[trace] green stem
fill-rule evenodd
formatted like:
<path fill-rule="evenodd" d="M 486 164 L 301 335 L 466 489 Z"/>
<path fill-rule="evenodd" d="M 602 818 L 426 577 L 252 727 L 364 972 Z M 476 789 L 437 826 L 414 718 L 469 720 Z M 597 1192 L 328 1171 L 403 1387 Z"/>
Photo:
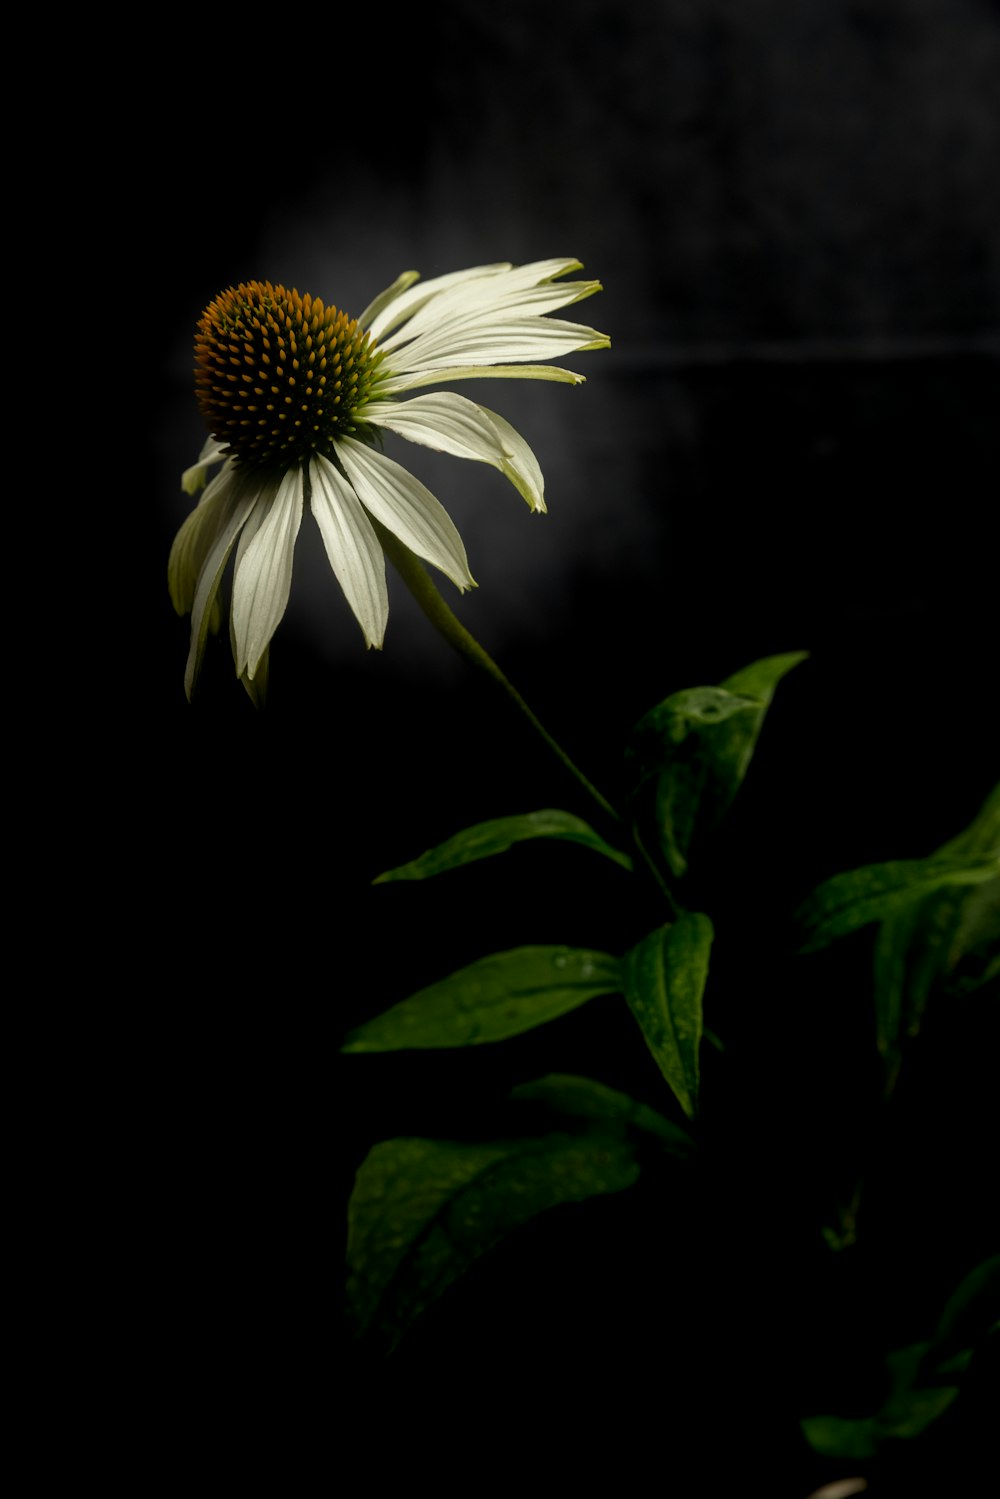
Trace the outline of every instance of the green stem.
<path fill-rule="evenodd" d="M 632 838 L 651 875 L 670 908 L 675 919 L 679 918 L 682 913 L 682 909 L 673 894 L 662 873 L 647 850 L 639 832 L 637 824 L 633 821 L 632 830 Z"/>
<path fill-rule="evenodd" d="M 619 817 L 613 806 L 588 779 L 540 721 L 520 694 L 489 655 L 457 618 L 442 597 L 421 561 L 402 543 L 382 526 L 374 522 L 382 545 L 423 612 L 455 650 L 492 679 L 523 714 L 562 764 L 608 816 L 618 821 Z"/>
<path fill-rule="evenodd" d="M 899 1077 L 901 1058 L 897 1052 L 888 1065 L 879 1111 L 867 1147 L 851 1198 L 847 1205 L 839 1210 L 839 1229 L 829 1231 L 827 1237 L 831 1247 L 838 1249 L 849 1247 L 856 1242 L 858 1220 L 866 1176 L 870 1168 L 865 1161 L 865 1156 L 869 1160 L 876 1159 L 883 1148 L 890 1124 L 889 1106 Z"/>

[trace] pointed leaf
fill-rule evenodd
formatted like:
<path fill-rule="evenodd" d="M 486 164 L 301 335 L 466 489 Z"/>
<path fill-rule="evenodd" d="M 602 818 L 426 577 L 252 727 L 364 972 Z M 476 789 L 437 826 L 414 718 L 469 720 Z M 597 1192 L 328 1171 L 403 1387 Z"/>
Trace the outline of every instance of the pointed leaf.
<path fill-rule="evenodd" d="M 933 988 L 965 993 L 981 986 L 1000 971 L 1000 875 L 973 884 L 949 883 L 884 918 L 875 946 L 875 990 L 878 1045 L 890 1068 L 896 1064 L 904 1036 L 917 1034 Z M 973 860 L 1000 854 L 1000 786 L 992 791 L 970 826 L 935 853 L 934 860 Z"/>
<path fill-rule="evenodd" d="M 801 1423 L 803 1432 L 810 1445 L 823 1456 L 856 1459 L 876 1457 L 886 1440 L 911 1438 L 918 1435 L 937 1419 L 954 1401 L 960 1393 L 957 1386 L 949 1385 L 913 1390 L 896 1404 L 892 1412 L 876 1417 L 853 1419 L 828 1416 L 805 1418 Z"/>
<path fill-rule="evenodd" d="M 875 942 L 873 987 L 875 1004 L 876 1043 L 890 1076 L 895 1073 L 905 1028 L 904 1019 L 909 975 L 908 958 L 919 928 L 922 902 L 916 901 L 891 915 L 881 923 Z"/>
<path fill-rule="evenodd" d="M 806 653 L 791 653 L 763 659 L 728 678 L 722 686 L 693 688 L 672 694 L 638 722 L 625 755 L 631 771 L 631 800 L 638 811 L 652 799 L 652 812 L 664 857 L 675 878 L 684 875 L 694 841 L 717 826 L 731 804 L 745 776 L 774 690 L 783 676 L 806 657 Z"/>
<path fill-rule="evenodd" d="M 807 1418 L 800 1423 L 804 1434 L 815 1450 L 830 1457 L 875 1457 L 885 1442 L 918 1436 L 954 1402 L 961 1390 L 953 1376 L 962 1376 L 969 1365 L 976 1347 L 1000 1329 L 1000 1256 L 993 1256 L 968 1273 L 946 1304 L 931 1342 L 920 1342 L 891 1352 L 886 1358 L 887 1396 L 874 1415 L 856 1420 L 827 1415 Z"/>
<path fill-rule="evenodd" d="M 537 838 L 555 838 L 575 842 L 603 855 L 627 869 L 632 869 L 632 859 L 608 844 L 583 820 L 563 811 L 546 809 L 538 812 L 495 819 L 467 828 L 408 863 L 380 874 L 372 883 L 377 884 L 395 881 L 424 879 L 506 851 L 515 844 Z"/>
<path fill-rule="evenodd" d="M 816 1450 L 827 1456 L 855 1458 L 876 1456 L 886 1440 L 911 1438 L 918 1435 L 947 1409 L 959 1394 L 958 1386 L 951 1383 L 923 1384 L 917 1383 L 926 1360 L 928 1344 L 919 1343 L 891 1352 L 886 1359 L 888 1393 L 881 1407 L 872 1417 L 853 1419 L 828 1416 L 806 1418 L 801 1424 L 806 1438 Z"/>
<path fill-rule="evenodd" d="M 875 1418 L 850 1419 L 833 1416 L 816 1416 L 805 1418 L 801 1421 L 801 1427 L 806 1440 L 814 1450 L 823 1456 L 846 1459 L 866 1459 L 874 1457 L 879 1450 L 880 1434 Z"/>
<path fill-rule="evenodd" d="M 656 929 L 628 953 L 623 961 L 626 998 L 638 1021 L 651 1052 L 688 1118 L 693 1118 L 697 1110 L 699 1079 L 699 1051 L 702 1032 L 702 1004 L 713 934 L 712 922 L 703 914 L 685 913 L 673 924 Z"/>
<path fill-rule="evenodd" d="M 872 921 L 880 921 L 874 947 L 874 990 L 877 1045 L 891 1083 L 897 1073 L 905 1037 L 917 1035 L 932 991 L 962 993 L 981 986 L 1000 971 L 1000 786 L 989 795 L 972 824 L 926 859 L 871 866 L 836 876 L 817 888 L 796 914 L 805 936 L 801 951 L 811 951 Z"/>
<path fill-rule="evenodd" d="M 551 1074 L 541 1079 L 514 1087 L 510 1096 L 523 1110 L 542 1108 L 566 1121 L 574 1119 L 579 1127 L 596 1126 L 604 1130 L 625 1128 L 653 1138 L 671 1153 L 687 1157 L 694 1150 L 694 1142 L 685 1131 L 649 1107 L 590 1078 L 565 1074 Z"/>
<path fill-rule="evenodd" d="M 343 1052 L 377 1052 L 407 1049 L 448 1048 L 505 1040 L 568 1013 L 594 997 L 622 991 L 620 960 L 606 953 L 562 946 L 530 946 L 498 953 L 480 960 L 417 993 L 352 1031 L 343 1044 Z"/>
<path fill-rule="evenodd" d="M 967 993 L 983 985 L 1000 972 L 1000 876 L 975 884 L 948 884 L 890 914 L 880 924 L 874 948 L 874 987 L 877 1046 L 891 1072 L 898 1062 L 905 1038 L 917 1035 L 932 992 Z"/>
<path fill-rule="evenodd" d="M 1000 852 L 1000 782 L 990 792 L 970 825 L 938 851 L 941 855 L 980 852 Z"/>
<path fill-rule="evenodd" d="M 808 658 L 809 652 L 792 652 L 762 658 L 724 679 L 720 686 L 733 693 L 755 699 L 765 708 L 770 705 L 777 687 L 785 675 L 796 666 Z"/>
<path fill-rule="evenodd" d="M 872 922 L 885 919 L 942 887 L 972 885 L 996 878 L 1000 872 L 1000 858 L 990 854 L 968 854 L 949 858 L 935 856 L 922 860 L 898 861 L 869 866 L 832 877 L 817 888 L 799 909 L 796 919 L 806 935 L 799 951 L 806 953 L 822 948 L 835 939 Z"/>
<path fill-rule="evenodd" d="M 938 1365 L 957 1351 L 976 1346 L 984 1336 L 1000 1331 L 1000 1254 L 982 1262 L 965 1276 L 944 1307 L 930 1346 L 927 1361 Z"/>
<path fill-rule="evenodd" d="M 517 1089 L 508 1108 L 509 1137 L 494 1140 L 456 1141 L 411 1138 L 391 1139 L 375 1146 L 360 1167 L 349 1209 L 348 1260 L 348 1308 L 355 1335 L 389 1352 L 411 1321 L 479 1258 L 516 1228 L 550 1208 L 625 1189 L 637 1180 L 644 1137 L 686 1152 L 691 1142 L 650 1109 L 587 1078 L 552 1076 Z M 539 1108 L 557 1128 L 525 1134 L 522 1125 L 536 1123 Z"/>
<path fill-rule="evenodd" d="M 956 993 L 969 993 L 996 979 L 1000 973 L 1000 877 L 959 891 L 945 966 L 947 990 Z"/>

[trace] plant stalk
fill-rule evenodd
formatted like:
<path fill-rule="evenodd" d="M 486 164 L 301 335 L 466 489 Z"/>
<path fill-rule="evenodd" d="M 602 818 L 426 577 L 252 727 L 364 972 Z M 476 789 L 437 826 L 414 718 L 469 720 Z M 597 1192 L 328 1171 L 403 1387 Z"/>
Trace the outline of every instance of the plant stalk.
<path fill-rule="evenodd" d="M 391 560 L 422 611 L 455 650 L 491 678 L 519 710 L 562 764 L 605 814 L 617 822 L 621 819 L 612 805 L 584 774 L 558 742 L 549 732 L 492 658 L 458 619 L 442 597 L 423 564 L 402 542 L 376 521 L 375 526 L 384 550 Z"/>

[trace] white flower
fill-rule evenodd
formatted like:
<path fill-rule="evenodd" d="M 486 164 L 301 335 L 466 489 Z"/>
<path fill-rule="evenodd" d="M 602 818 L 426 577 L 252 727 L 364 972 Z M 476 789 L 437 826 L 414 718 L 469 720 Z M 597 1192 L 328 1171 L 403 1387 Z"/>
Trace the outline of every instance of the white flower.
<path fill-rule="evenodd" d="M 207 635 L 221 622 L 217 592 L 235 546 L 230 631 L 237 674 L 252 693 L 266 669 L 268 646 L 288 604 L 295 542 L 306 502 L 319 526 L 327 557 L 369 646 L 382 647 L 388 612 L 384 557 L 376 526 L 383 527 L 463 590 L 474 585 L 460 535 L 444 509 L 424 485 L 379 449 L 383 428 L 418 444 L 491 465 L 505 474 L 535 512 L 545 511 L 542 473 L 529 445 L 501 416 L 457 393 L 438 392 L 398 398 L 418 388 L 471 378 L 529 378 L 581 383 L 584 377 L 540 360 L 609 346 L 609 338 L 593 329 L 548 315 L 601 289 L 597 281 L 560 281 L 581 263 L 558 258 L 518 267 L 495 263 L 420 282 L 418 272 L 405 272 L 355 320 L 316 299 L 266 283 L 245 283 L 218 296 L 201 318 L 195 346 L 197 399 L 212 435 L 181 483 L 190 495 L 204 487 L 210 466 L 223 464 L 176 535 L 167 570 L 176 611 L 193 615 L 185 680 L 189 698 L 199 673 Z"/>

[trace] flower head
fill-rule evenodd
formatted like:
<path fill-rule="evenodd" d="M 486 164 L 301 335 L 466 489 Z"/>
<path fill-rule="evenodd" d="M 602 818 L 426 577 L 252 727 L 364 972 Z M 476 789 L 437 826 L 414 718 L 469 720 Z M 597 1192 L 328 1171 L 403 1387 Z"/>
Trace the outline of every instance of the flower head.
<path fill-rule="evenodd" d="M 559 279 L 582 266 L 575 260 L 557 259 L 516 267 L 506 263 L 483 266 L 420 282 L 418 272 L 405 272 L 356 319 L 317 299 L 267 282 L 245 283 L 222 292 L 202 314 L 195 342 L 197 399 L 210 433 L 197 462 L 181 478 L 186 493 L 204 492 L 175 537 L 167 572 L 176 611 L 193 615 L 185 684 L 189 698 L 198 676 L 208 633 L 220 625 L 219 588 L 234 547 L 230 632 L 236 670 L 253 696 L 266 670 L 268 648 L 289 598 L 294 546 L 306 504 L 317 522 L 330 565 L 370 647 L 382 645 L 389 610 L 380 527 L 463 589 L 474 586 L 461 537 L 443 507 L 421 482 L 380 450 L 385 429 L 414 443 L 491 465 L 503 472 L 535 512 L 545 511 L 542 472 L 528 444 L 502 417 L 460 394 L 440 391 L 398 399 L 416 389 L 473 378 L 529 378 L 581 383 L 584 377 L 541 360 L 610 345 L 606 335 L 548 315 L 601 289 L 599 282 Z M 209 468 L 223 465 L 206 486 Z"/>

